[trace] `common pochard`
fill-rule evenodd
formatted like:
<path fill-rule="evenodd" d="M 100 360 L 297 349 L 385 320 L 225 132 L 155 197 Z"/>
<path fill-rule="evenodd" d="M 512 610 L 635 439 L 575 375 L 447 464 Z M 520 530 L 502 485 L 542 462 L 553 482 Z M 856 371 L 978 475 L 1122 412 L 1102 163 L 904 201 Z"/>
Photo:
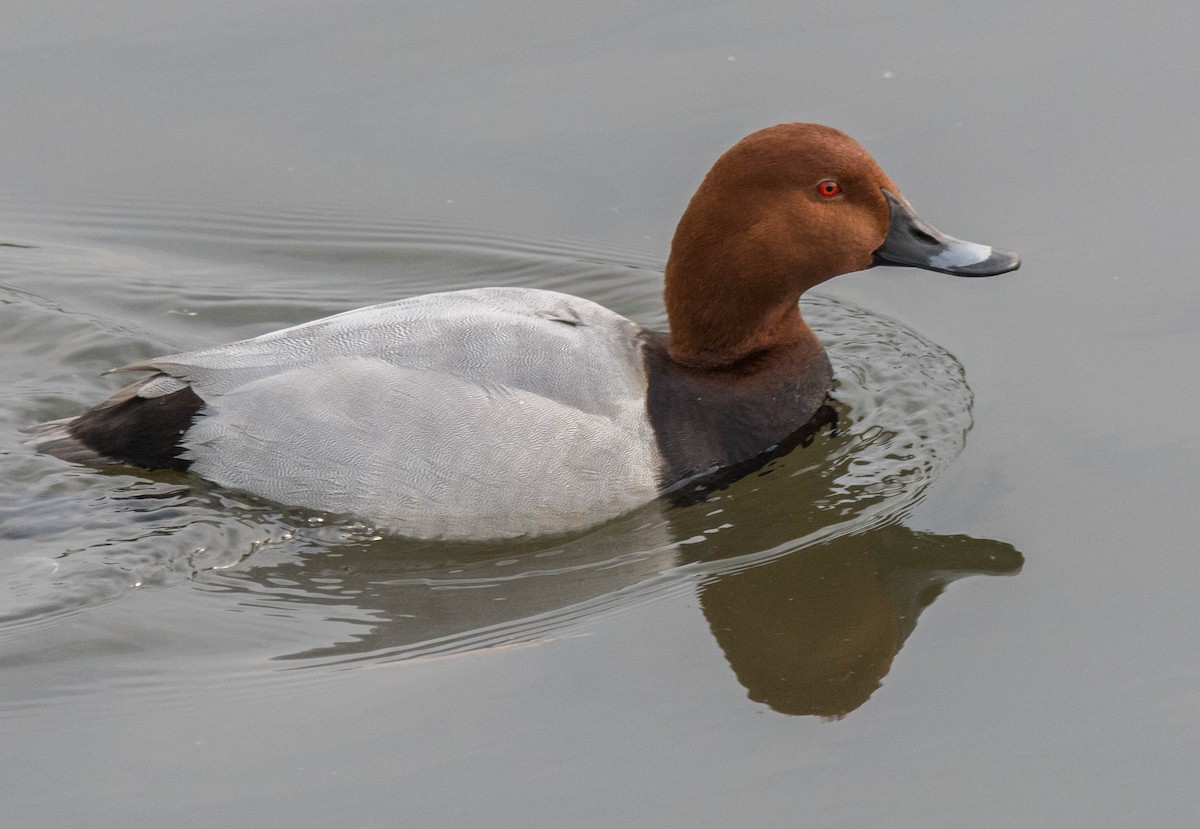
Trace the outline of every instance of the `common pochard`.
<path fill-rule="evenodd" d="M 354 310 L 243 341 L 135 363 L 115 370 L 151 373 L 82 415 L 34 426 L 36 448 L 69 461 L 186 470 L 221 485 L 290 505 L 358 516 L 385 530 L 418 537 L 479 538 L 543 534 L 594 525 L 667 493 L 677 493 L 791 446 L 822 407 L 832 386 L 832 370 L 824 349 L 798 310 L 801 293 L 836 276 L 880 264 L 910 266 L 965 276 L 995 275 L 1019 267 L 1018 255 L 948 237 L 920 219 L 871 156 L 849 136 L 826 126 L 791 122 L 752 133 L 721 156 L 700 185 L 678 224 L 664 273 L 669 333 L 652 331 L 586 299 L 533 288 L 493 288 L 436 293 Z"/>

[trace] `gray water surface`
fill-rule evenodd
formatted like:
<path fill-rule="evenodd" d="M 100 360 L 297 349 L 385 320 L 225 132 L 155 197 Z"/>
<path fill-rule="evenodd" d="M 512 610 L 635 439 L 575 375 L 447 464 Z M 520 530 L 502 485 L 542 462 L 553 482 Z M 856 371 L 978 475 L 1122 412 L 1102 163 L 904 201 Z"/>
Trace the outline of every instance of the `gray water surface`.
<path fill-rule="evenodd" d="M 1193 5 L 661 3 L 596 6 L 289 2 L 121 3 L 16 4 L 0 29 L 0 644 L 0 822 L 5 826 L 864 826 L 1195 826 L 1199 812 L 1200 684 L 1196 491 L 1200 287 L 1188 247 L 1199 206 Z M 716 156 L 745 133 L 786 119 L 826 122 L 859 137 L 929 221 L 957 236 L 1021 251 L 1021 271 L 986 281 L 883 268 L 834 280 L 804 306 L 836 364 L 839 427 L 699 505 L 651 505 L 584 534 L 501 544 L 450 545 L 383 537 L 365 522 L 260 501 L 181 475 L 76 467 L 30 453 L 20 428 L 81 411 L 120 384 L 102 371 L 138 359 L 248 336 L 358 306 L 438 290 L 496 284 L 546 287 L 581 295 L 661 328 L 661 267 L 682 205 Z"/>

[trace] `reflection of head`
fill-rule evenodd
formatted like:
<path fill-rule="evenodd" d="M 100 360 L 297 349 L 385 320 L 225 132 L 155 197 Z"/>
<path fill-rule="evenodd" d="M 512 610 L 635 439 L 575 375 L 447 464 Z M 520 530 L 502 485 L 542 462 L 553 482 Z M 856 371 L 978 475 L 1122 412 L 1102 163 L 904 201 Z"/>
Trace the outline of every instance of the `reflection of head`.
<path fill-rule="evenodd" d="M 981 572 L 1012 573 L 1021 567 L 1021 555 L 1007 544 L 958 536 L 941 537 L 912 532 L 900 526 L 890 526 L 798 551 L 750 569 L 719 576 L 701 587 L 700 601 L 714 635 L 750 698 L 784 714 L 840 718 L 862 705 L 880 685 L 921 610 L 938 594 L 942 585 L 958 577 Z"/>
<path fill-rule="evenodd" d="M 895 607 L 881 587 L 876 569 L 864 556 L 843 557 L 838 550 L 823 547 L 797 553 L 763 566 L 726 576 L 704 587 L 701 599 L 705 614 L 739 681 L 749 690 L 749 697 L 785 714 L 840 717 L 863 704 L 878 687 L 900 645 L 900 628 Z"/>

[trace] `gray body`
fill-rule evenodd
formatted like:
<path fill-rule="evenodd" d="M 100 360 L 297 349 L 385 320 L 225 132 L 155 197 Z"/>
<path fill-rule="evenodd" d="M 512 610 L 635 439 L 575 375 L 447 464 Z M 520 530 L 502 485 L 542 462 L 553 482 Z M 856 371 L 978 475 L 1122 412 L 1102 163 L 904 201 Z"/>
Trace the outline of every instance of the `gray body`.
<path fill-rule="evenodd" d="M 599 523 L 657 496 L 661 464 L 645 405 L 647 383 L 636 324 L 590 301 L 550 291 L 520 288 L 494 288 L 433 294 L 359 309 L 232 344 L 149 360 L 122 368 L 160 372 L 137 391 L 139 397 L 155 397 L 189 386 L 207 403 L 181 441 L 193 472 L 209 480 L 287 504 L 368 517 L 380 527 L 419 537 L 474 538 L 550 533 Z"/>

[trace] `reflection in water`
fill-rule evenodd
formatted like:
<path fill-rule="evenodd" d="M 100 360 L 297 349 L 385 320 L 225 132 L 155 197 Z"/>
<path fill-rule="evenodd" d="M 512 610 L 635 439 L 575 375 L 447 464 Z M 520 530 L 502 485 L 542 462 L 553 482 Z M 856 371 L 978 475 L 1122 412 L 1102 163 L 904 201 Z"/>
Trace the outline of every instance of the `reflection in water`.
<path fill-rule="evenodd" d="M 206 573 L 202 581 L 213 588 L 253 594 L 255 603 L 283 611 L 289 603 L 325 604 L 344 621 L 354 607 L 360 632 L 337 643 L 280 657 L 324 664 L 411 658 L 541 639 L 607 607 L 641 601 L 674 589 L 697 590 L 702 610 L 733 671 L 753 699 L 781 713 L 839 718 L 862 705 L 879 686 L 920 615 L 952 580 L 975 574 L 1015 574 L 1023 564 L 1022 555 L 1008 544 L 958 535 L 938 536 L 891 523 L 807 543 L 793 541 L 796 530 L 809 523 L 808 539 L 820 536 L 821 526 L 800 516 L 774 521 L 762 485 L 744 487 L 690 510 L 646 510 L 581 537 L 550 544 L 458 545 L 395 540 L 347 546 L 273 562 L 268 555 L 244 568 Z M 742 499 L 750 499 L 745 533 L 713 528 Z M 753 538 L 762 554 L 744 555 L 746 536 Z M 697 524 L 709 525 L 700 537 L 691 534 Z"/>
<path fill-rule="evenodd" d="M 652 505 L 578 537 L 495 543 L 454 543 L 400 539 L 381 539 L 330 546 L 325 540 L 308 553 L 263 548 L 240 567 L 198 574 L 198 582 L 216 589 L 252 594 L 254 604 L 285 614 L 291 605 L 328 604 L 342 621 L 354 621 L 356 632 L 345 640 L 278 658 L 342 662 L 404 658 L 465 650 L 536 639 L 608 604 L 620 602 L 623 589 L 650 583 L 677 563 L 677 554 L 659 504 Z"/>
<path fill-rule="evenodd" d="M 1024 558 L 1009 544 L 959 535 L 935 536 L 892 523 L 761 557 L 734 555 L 741 544 L 670 543 L 667 536 L 691 522 L 670 522 L 648 509 L 631 522 L 617 522 L 583 537 L 548 546 L 511 544 L 498 555 L 495 547 L 397 542 L 346 547 L 334 555 L 322 551 L 287 562 L 260 563 L 243 570 L 208 574 L 207 585 L 248 594 L 278 610 L 293 602 L 363 610 L 360 633 L 338 643 L 279 658 L 324 664 L 397 659 L 448 653 L 542 638 L 606 607 L 642 600 L 672 589 L 696 589 L 711 631 L 749 697 L 781 713 L 840 718 L 863 704 L 877 688 L 923 612 L 953 580 L 976 574 L 1016 574 Z M 639 539 L 639 553 L 624 552 L 630 536 Z M 784 521 L 783 537 L 796 526 Z"/>
<path fill-rule="evenodd" d="M 935 600 L 947 583 L 970 574 L 1010 574 L 1018 571 L 1024 559 L 1011 545 L 963 536 L 935 536 L 892 524 L 860 535 L 842 537 L 743 571 L 722 575 L 700 585 L 700 602 L 712 632 L 750 698 L 782 713 L 840 718 L 864 703 L 881 683 L 899 649 L 915 627 L 918 615 Z"/>

